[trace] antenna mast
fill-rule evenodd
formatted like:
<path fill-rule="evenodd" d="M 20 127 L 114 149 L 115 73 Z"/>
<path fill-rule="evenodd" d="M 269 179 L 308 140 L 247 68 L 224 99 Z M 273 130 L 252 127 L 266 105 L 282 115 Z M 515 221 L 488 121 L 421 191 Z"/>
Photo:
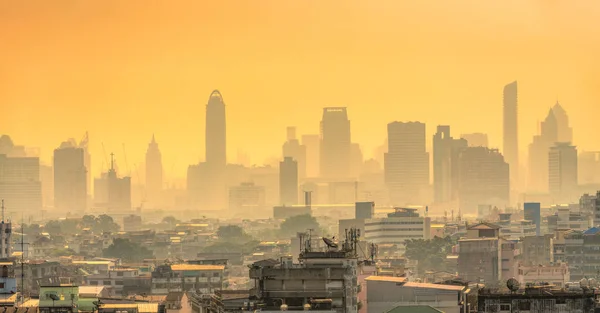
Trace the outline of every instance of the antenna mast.
<path fill-rule="evenodd" d="M 4 199 L 1 200 L 2 217 L 2 223 L 6 222 L 5 221 L 5 214 Z"/>

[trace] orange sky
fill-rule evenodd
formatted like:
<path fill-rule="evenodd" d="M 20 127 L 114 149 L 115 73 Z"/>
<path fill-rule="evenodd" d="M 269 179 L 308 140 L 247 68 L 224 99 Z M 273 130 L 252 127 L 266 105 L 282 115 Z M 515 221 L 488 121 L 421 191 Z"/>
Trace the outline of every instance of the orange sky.
<path fill-rule="evenodd" d="M 229 159 L 235 162 L 238 148 L 247 152 L 255 163 L 279 154 L 287 125 L 297 125 L 299 133 L 317 133 L 323 106 L 348 106 L 354 141 L 361 144 L 367 158 L 385 138 L 386 123 L 395 120 L 419 120 L 428 123 L 429 138 L 437 124 L 451 124 L 455 135 L 465 132 L 488 132 L 493 146 L 501 146 L 502 85 L 516 79 L 520 82 L 520 143 L 524 149 L 536 131 L 536 121 L 543 119 L 557 97 L 570 115 L 575 134 L 575 143 L 585 150 L 600 149 L 594 125 L 600 112 L 600 3 L 596 0 L 415 1 L 227 0 L 156 1 L 148 0 L 24 0 L 0 2 L 0 133 L 10 134 L 17 143 L 40 147 L 43 159 L 49 163 L 52 150 L 68 137 L 80 138 L 87 129 L 90 133 L 95 175 L 101 170 L 102 144 L 120 157 L 125 142 L 129 166 L 141 163 L 149 140 L 154 132 L 163 152 L 165 170 L 183 176 L 188 165 L 203 158 L 205 105 L 212 88 L 221 90 L 227 105 Z"/>

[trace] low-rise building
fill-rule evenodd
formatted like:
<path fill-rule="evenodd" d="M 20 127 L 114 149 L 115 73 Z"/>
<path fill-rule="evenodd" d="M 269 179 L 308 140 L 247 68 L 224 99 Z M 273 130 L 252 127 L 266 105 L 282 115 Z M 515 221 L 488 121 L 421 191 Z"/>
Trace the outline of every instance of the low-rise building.
<path fill-rule="evenodd" d="M 183 292 L 191 290 L 196 290 L 202 293 L 208 294 L 212 293 L 216 290 L 222 289 L 224 284 L 224 277 L 225 265 L 181 264 L 174 264 L 170 265 L 164 265 L 158 266 L 152 274 L 152 294 L 167 294 L 171 292 Z"/>
<path fill-rule="evenodd" d="M 367 312 L 372 313 L 387 312 L 397 307 L 408 307 L 418 305 L 427 305 L 444 312 L 449 313 L 464 313 L 468 312 L 465 304 L 467 299 L 466 286 L 460 286 L 423 283 L 407 282 L 406 278 L 400 277 L 370 276 L 366 279 L 367 283 Z"/>
<path fill-rule="evenodd" d="M 378 244 L 396 244 L 402 251 L 404 248 L 404 241 L 411 239 L 429 239 L 431 232 L 430 227 L 431 221 L 429 217 L 424 217 L 420 216 L 416 209 L 402 208 L 396 208 L 394 213 L 390 213 L 386 218 L 376 218 L 366 219 L 364 223 L 364 237 L 366 241 Z"/>
<path fill-rule="evenodd" d="M 561 263 L 556 265 L 532 265 L 528 266 L 520 264 L 518 268 L 518 274 L 516 277 L 520 284 L 524 286 L 542 283 L 547 283 L 560 288 L 564 287 L 566 283 L 571 281 L 570 272 L 566 263 Z"/>

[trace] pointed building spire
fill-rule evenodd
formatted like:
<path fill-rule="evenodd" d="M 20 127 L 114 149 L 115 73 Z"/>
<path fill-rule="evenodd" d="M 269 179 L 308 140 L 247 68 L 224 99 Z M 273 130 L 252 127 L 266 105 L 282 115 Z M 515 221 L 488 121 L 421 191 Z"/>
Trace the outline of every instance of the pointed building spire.
<path fill-rule="evenodd" d="M 156 143 L 155 139 L 155 135 L 153 133 L 152 137 L 152 141 L 150 142 L 155 143 Z"/>

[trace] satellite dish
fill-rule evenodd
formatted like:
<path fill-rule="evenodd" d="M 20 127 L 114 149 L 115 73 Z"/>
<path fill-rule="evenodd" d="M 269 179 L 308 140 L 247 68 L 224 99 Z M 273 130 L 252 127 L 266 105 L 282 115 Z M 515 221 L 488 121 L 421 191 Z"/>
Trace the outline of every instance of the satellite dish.
<path fill-rule="evenodd" d="M 331 240 L 331 239 L 324 237 L 322 239 L 324 242 L 329 248 L 336 249 L 338 248 L 338 245 Z"/>
<path fill-rule="evenodd" d="M 49 296 L 51 300 L 56 301 L 60 300 L 60 299 L 57 295 L 53 294 L 50 294 Z"/>
<path fill-rule="evenodd" d="M 589 278 L 589 283 L 590 287 L 597 287 L 598 285 L 598 283 L 596 279 L 592 278 L 590 280 Z"/>
<path fill-rule="evenodd" d="M 515 292 L 519 290 L 520 284 L 515 278 L 510 278 L 507 282 L 507 286 L 510 291 Z"/>
<path fill-rule="evenodd" d="M 580 286 L 583 287 L 587 287 L 589 284 L 588 279 L 584 278 L 583 277 L 580 281 Z"/>

